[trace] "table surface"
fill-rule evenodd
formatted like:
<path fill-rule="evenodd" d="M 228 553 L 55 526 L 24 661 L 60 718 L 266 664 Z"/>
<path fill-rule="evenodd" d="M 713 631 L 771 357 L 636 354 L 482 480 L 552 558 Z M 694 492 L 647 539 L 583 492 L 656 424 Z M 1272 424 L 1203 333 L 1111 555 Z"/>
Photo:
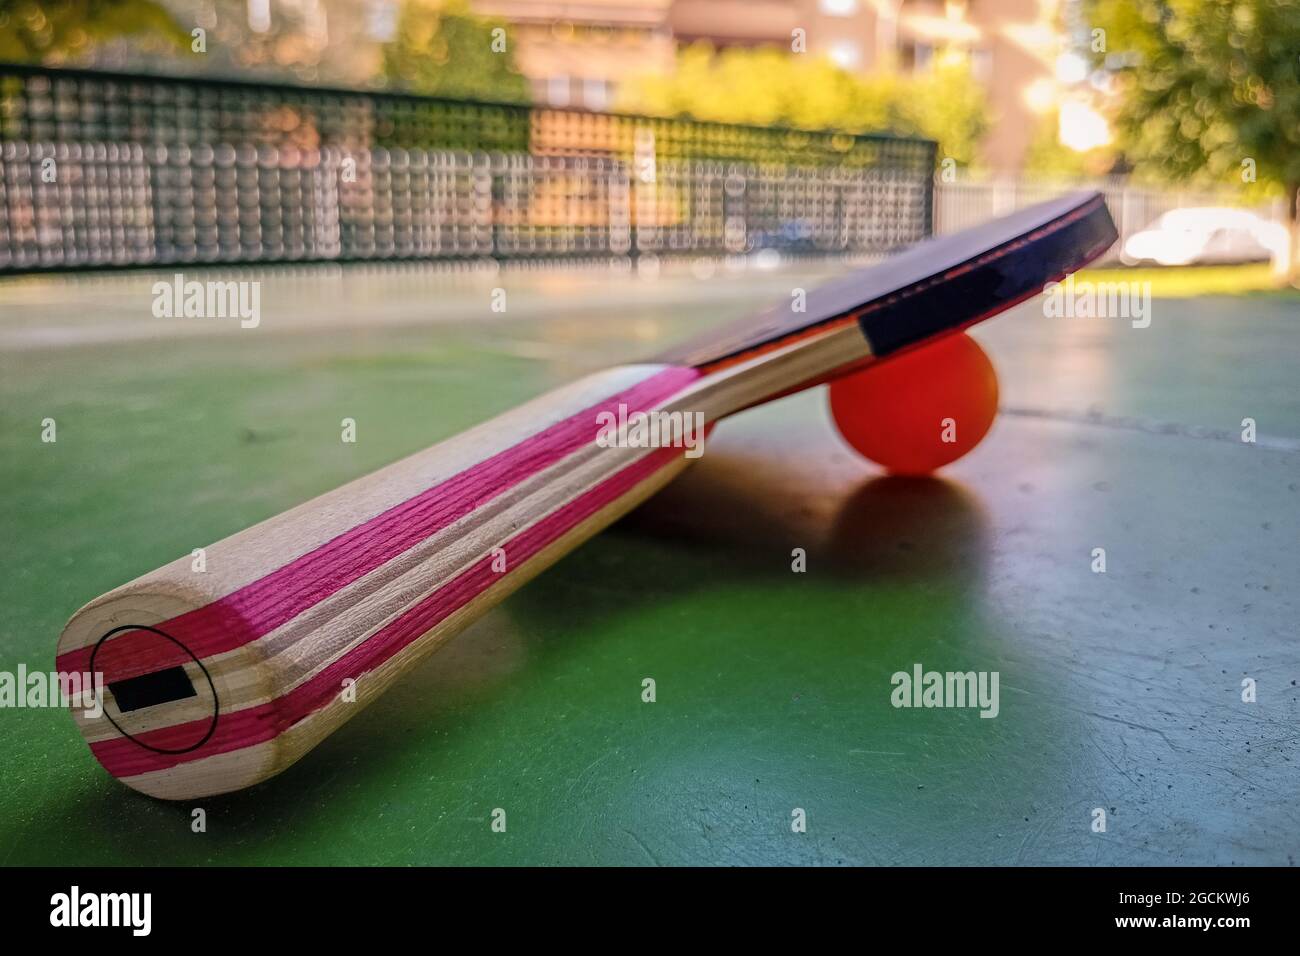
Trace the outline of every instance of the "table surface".
<path fill-rule="evenodd" d="M 180 805 L 153 801 L 114 782 L 94 761 L 62 709 L 0 710 L 0 863 L 113 864 L 1290 864 L 1300 859 L 1300 638 L 1296 600 L 1300 566 L 1300 297 L 1284 294 L 1156 300 L 1147 330 L 1117 319 L 1048 319 L 1030 302 L 977 330 L 1001 374 L 1003 414 L 977 451 L 931 480 L 885 478 L 838 440 L 818 389 L 722 422 L 701 461 L 653 501 L 509 598 L 285 774 L 248 791 Z M 150 275 L 7 282 L 0 291 L 0 473 L 3 477 L 0 670 L 51 668 L 57 632 L 79 604 L 130 578 L 460 430 L 591 369 L 640 356 L 818 280 L 826 266 L 800 272 L 729 271 L 648 279 L 577 271 L 442 278 L 416 269 L 264 272 L 261 327 L 151 318 Z M 913 669 L 999 672 L 1000 714 L 991 720 L 970 709 L 894 709 L 890 676 Z M 357 444 L 337 440 L 342 417 L 357 419 Z M 39 442 L 44 417 L 58 421 L 58 442 Z M 490 290 L 507 289 L 507 312 L 490 311 Z M 1239 440 L 1244 417 L 1256 419 L 1260 441 Z M 791 572 L 791 549 L 807 550 L 807 572 Z M 1242 679 L 1256 681 L 1257 701 L 1242 702 Z M 1091 570 L 1096 547 L 1106 548 L 1106 573 Z M 1094 807 L 1106 810 L 1106 832 L 1092 831 Z M 644 678 L 656 681 L 656 702 L 641 701 Z M 794 809 L 806 812 L 807 832 L 792 832 Z M 195 807 L 206 811 L 206 832 L 192 832 Z M 506 832 L 492 831 L 494 809 L 505 809 Z"/>

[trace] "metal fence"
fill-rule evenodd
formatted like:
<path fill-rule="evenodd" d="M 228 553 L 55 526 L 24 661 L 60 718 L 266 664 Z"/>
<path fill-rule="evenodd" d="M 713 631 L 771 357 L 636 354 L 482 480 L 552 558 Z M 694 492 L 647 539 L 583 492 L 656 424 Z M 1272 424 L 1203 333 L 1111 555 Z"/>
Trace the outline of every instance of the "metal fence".
<path fill-rule="evenodd" d="M 164 78 L 0 65 L 0 272 L 185 264 L 525 257 L 734 254 L 772 247 L 791 253 L 882 253 L 931 234 L 934 144 L 926 140 L 742 126 L 365 92 Z"/>
<path fill-rule="evenodd" d="M 1103 191 L 1120 237 L 1102 259 L 1103 264 L 1115 262 L 1124 243 L 1132 234 L 1147 227 L 1163 213 L 1173 209 L 1195 207 L 1241 206 L 1240 196 L 1227 190 L 1183 190 L 1139 186 L 1122 181 L 1062 182 L 1013 179 L 992 179 L 939 183 L 935 189 L 935 231 L 939 234 L 950 234 L 1029 205 L 1069 192 L 1087 188 Z M 1285 224 L 1285 205 L 1279 200 L 1250 208 L 1264 219 Z"/>

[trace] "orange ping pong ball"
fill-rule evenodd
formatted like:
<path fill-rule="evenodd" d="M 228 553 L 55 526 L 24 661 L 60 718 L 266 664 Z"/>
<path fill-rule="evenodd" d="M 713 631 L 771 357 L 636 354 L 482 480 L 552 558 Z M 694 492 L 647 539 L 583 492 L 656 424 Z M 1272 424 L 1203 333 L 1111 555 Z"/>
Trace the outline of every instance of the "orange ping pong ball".
<path fill-rule="evenodd" d="M 829 389 L 831 413 L 842 438 L 860 454 L 895 474 L 926 475 L 966 454 L 979 443 L 993 423 L 999 401 L 995 368 L 982 348 L 966 334 L 957 333 L 889 358 L 831 382 Z"/>

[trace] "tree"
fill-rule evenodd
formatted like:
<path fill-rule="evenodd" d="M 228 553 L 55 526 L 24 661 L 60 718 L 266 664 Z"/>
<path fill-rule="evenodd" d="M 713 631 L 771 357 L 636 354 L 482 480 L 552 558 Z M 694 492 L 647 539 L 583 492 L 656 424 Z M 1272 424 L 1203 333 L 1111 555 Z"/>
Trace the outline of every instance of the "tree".
<path fill-rule="evenodd" d="M 964 59 L 954 55 L 921 74 L 894 78 L 896 118 L 889 128 L 937 140 L 940 146 L 939 159 L 952 158 L 961 166 L 974 166 L 977 162 L 978 150 L 991 125 L 986 97 L 980 84 L 974 80 Z"/>
<path fill-rule="evenodd" d="M 1300 7 L 1295 0 L 1091 0 L 1089 13 L 1093 26 L 1104 30 L 1104 49 L 1096 54 L 1104 63 L 1125 65 L 1115 73 L 1120 97 L 1116 120 L 1126 155 L 1137 169 L 1167 178 L 1240 184 L 1254 178 L 1285 193 L 1295 252 L 1300 252 L 1300 54 Z M 1288 274 L 1294 279 L 1296 266 L 1294 253 Z"/>
<path fill-rule="evenodd" d="M 861 83 L 826 59 L 797 58 L 775 47 L 733 48 L 716 53 L 710 44 L 701 40 L 679 52 L 673 73 L 643 75 L 621 86 L 619 107 L 630 112 L 667 116 L 683 116 L 702 121 L 791 126 L 820 129 L 835 128 L 855 133 L 882 126 L 886 120 L 885 104 L 864 99 Z"/>
<path fill-rule="evenodd" d="M 680 52 L 672 74 L 641 76 L 624 85 L 620 93 L 619 108 L 632 112 L 691 117 L 697 120 L 840 130 L 853 133 L 887 131 L 939 140 L 942 154 L 965 164 L 973 163 L 979 143 L 988 128 L 987 106 L 983 93 L 960 60 L 946 62 L 928 73 L 911 76 L 879 74 L 864 77 L 842 69 L 826 58 L 792 54 L 777 47 L 732 48 L 717 52 L 708 44 L 700 41 Z"/>
<path fill-rule="evenodd" d="M 396 38 L 383 47 L 383 74 L 391 85 L 411 91 L 441 96 L 513 102 L 528 102 L 529 84 L 516 67 L 514 59 L 514 41 L 502 20 L 477 16 L 470 11 L 466 0 L 405 0 L 399 18 Z"/>
<path fill-rule="evenodd" d="M 75 56 L 102 42 L 126 35 L 157 35 L 179 47 L 189 48 L 190 37 L 162 4 L 151 0 L 7 0 L 0 8 L 0 60 L 37 63 L 61 61 Z"/>

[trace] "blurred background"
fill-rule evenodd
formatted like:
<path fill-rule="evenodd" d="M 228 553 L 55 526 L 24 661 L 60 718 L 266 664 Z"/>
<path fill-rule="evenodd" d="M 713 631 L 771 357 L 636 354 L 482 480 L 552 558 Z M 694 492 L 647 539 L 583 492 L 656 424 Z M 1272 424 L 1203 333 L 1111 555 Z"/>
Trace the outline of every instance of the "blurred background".
<path fill-rule="evenodd" d="M 0 61 L 55 69 L 34 74 L 7 71 L 0 86 L 0 124 L 7 203 L 0 204 L 0 269 L 138 262 L 667 253 L 819 252 L 880 253 L 932 231 L 951 232 L 1085 182 L 1105 188 L 1122 233 L 1111 259 L 1165 265 L 1268 261 L 1272 282 L 1295 278 L 1290 241 L 1300 180 L 1300 12 L 1294 0 L 1137 0 L 200 0 L 9 0 L 0 7 Z M 163 194 L 172 178 L 255 166 L 274 188 L 315 191 L 289 225 L 300 234 L 263 244 L 290 208 L 268 209 L 237 238 L 159 234 L 181 197 L 118 215 L 125 228 L 145 229 L 123 241 L 70 236 L 75 212 L 55 208 L 79 180 L 101 179 Z M 422 207 L 410 192 L 439 195 L 424 216 L 465 227 L 432 238 L 377 236 L 364 219 Z M 189 83 L 134 85 L 68 72 L 72 69 L 191 78 Z M 931 157 L 863 138 L 878 133 L 937 142 Z M 184 159 L 128 155 L 135 147 L 202 146 Z M 739 126 L 826 132 L 823 138 L 743 134 Z M 76 205 L 128 206 L 120 192 L 81 194 Z M 476 189 L 491 196 L 478 216 L 458 216 L 452 196 L 474 205 Z M 673 127 L 614 120 L 610 113 L 677 119 Z M 521 105 L 521 109 L 452 107 L 449 100 Z M 50 162 L 69 161 L 71 178 L 52 184 Z M 916 179 L 917 164 L 933 165 L 934 185 Z M 302 89 L 341 91 L 311 102 Z M 743 182 L 755 184 L 744 203 L 733 202 Z M 219 80 L 259 84 L 231 93 Z M 435 97 L 442 101 L 384 98 L 399 93 Z M 532 229 L 487 235 L 512 223 Z"/>

